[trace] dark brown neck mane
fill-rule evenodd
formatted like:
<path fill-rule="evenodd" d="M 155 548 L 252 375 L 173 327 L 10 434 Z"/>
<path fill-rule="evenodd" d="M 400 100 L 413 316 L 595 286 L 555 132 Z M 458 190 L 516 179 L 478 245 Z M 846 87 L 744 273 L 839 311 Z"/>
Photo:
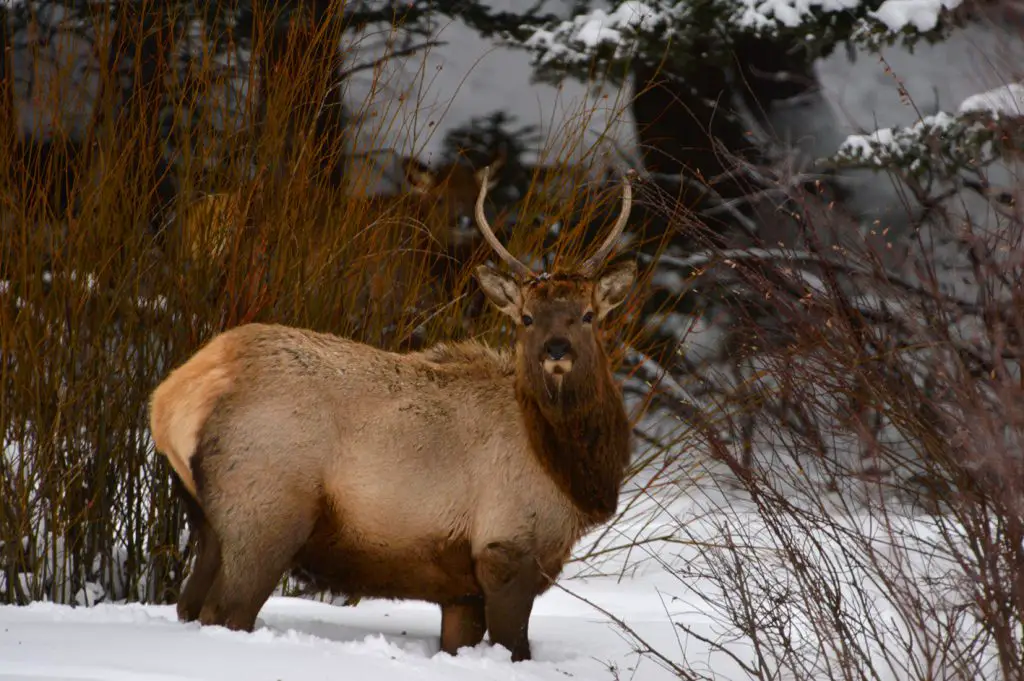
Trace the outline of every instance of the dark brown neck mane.
<path fill-rule="evenodd" d="M 584 392 L 564 402 L 566 406 L 541 403 L 527 385 L 520 372 L 516 377 L 516 397 L 527 425 L 531 448 L 554 481 L 570 498 L 579 511 L 586 515 L 591 522 L 600 523 L 609 519 L 616 512 L 620 486 L 630 457 L 630 428 L 621 397 L 602 353 L 592 379 L 575 390 Z"/>

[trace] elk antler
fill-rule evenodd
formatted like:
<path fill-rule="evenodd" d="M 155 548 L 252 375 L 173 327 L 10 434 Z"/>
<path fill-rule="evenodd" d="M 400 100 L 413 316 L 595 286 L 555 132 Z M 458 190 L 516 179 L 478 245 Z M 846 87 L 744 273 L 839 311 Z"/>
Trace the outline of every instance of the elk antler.
<path fill-rule="evenodd" d="M 490 165 L 483 168 L 480 185 L 480 190 L 476 204 L 476 221 L 485 239 L 496 252 L 521 279 L 528 280 L 536 276 L 532 270 L 513 256 L 500 242 L 494 234 L 486 219 L 484 212 L 484 202 L 488 189 L 488 178 L 491 167 Z"/>
<path fill-rule="evenodd" d="M 580 272 L 586 276 L 592 276 L 611 252 L 618 238 L 625 227 L 631 211 L 632 195 L 631 178 L 637 174 L 635 170 L 629 168 L 623 176 L 623 187 L 622 206 L 620 214 L 610 233 L 596 252 L 589 258 L 584 261 L 580 267 Z"/>

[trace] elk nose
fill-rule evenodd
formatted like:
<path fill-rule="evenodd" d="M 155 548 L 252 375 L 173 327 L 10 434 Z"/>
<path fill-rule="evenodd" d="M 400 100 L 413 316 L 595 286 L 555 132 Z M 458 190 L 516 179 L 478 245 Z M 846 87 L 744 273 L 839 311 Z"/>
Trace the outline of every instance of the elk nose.
<path fill-rule="evenodd" d="M 564 338 L 557 337 L 548 340 L 544 346 L 544 350 L 549 358 L 555 360 L 560 360 L 571 350 L 571 344 L 569 340 Z"/>

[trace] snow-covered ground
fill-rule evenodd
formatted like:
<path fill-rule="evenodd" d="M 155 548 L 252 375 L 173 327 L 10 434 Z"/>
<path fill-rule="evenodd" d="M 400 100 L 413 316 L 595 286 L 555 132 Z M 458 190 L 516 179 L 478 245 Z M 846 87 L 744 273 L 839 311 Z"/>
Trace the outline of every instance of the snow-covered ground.
<path fill-rule="evenodd" d="M 0 607 L 0 681 L 35 680 L 171 681 L 177 679 L 304 681 L 347 679 L 506 680 L 613 679 L 609 666 L 619 669 L 622 677 L 648 680 L 673 678 L 649 660 L 638 663 L 628 645 L 595 611 L 563 593 L 554 592 L 538 601 L 531 625 L 535 660 L 512 664 L 507 651 L 484 644 L 453 657 L 438 651 L 439 611 L 428 603 L 365 601 L 352 609 L 301 599 L 273 597 L 262 610 L 257 630 L 250 634 L 177 623 L 172 606 L 106 605 L 75 609 L 40 602 L 26 607 Z M 652 588 L 617 585 L 606 580 L 588 586 L 583 593 L 626 617 L 643 634 L 667 647 L 674 642 L 673 628 Z"/>

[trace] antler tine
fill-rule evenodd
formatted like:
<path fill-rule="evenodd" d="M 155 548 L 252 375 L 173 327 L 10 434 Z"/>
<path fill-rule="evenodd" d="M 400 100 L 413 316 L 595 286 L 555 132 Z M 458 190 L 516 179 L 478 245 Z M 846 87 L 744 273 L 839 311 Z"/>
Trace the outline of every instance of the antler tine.
<path fill-rule="evenodd" d="M 505 261 L 520 278 L 529 279 L 535 276 L 534 272 L 528 267 L 513 256 L 500 242 L 494 234 L 486 219 L 484 211 L 484 201 L 488 191 L 488 182 L 491 166 L 487 165 L 482 171 L 481 186 L 476 205 L 475 215 L 478 226 L 484 237 L 500 258 Z"/>
<path fill-rule="evenodd" d="M 632 197 L 632 189 L 631 178 L 636 176 L 636 170 L 630 169 L 623 175 L 623 186 L 622 207 L 618 218 L 611 231 L 599 248 L 593 255 L 584 261 L 580 268 L 583 273 L 589 275 L 594 273 L 612 251 L 628 220 L 631 211 Z"/>

